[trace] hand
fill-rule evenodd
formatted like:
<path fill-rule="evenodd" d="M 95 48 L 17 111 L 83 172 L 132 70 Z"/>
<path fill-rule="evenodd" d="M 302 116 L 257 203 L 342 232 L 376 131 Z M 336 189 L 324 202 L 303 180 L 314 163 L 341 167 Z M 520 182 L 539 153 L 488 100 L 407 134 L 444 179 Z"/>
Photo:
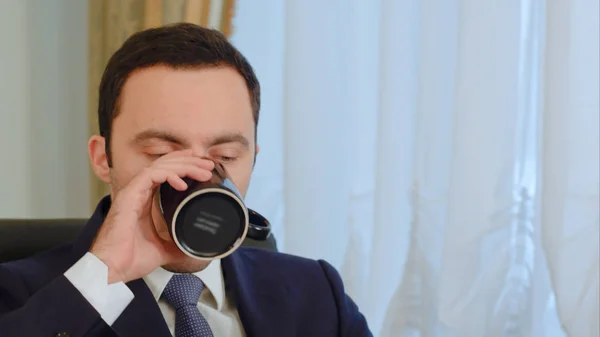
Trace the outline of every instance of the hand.
<path fill-rule="evenodd" d="M 109 276 L 109 284 L 121 281 L 126 282 L 143 277 L 158 267 L 171 262 L 181 254 L 174 245 L 160 237 L 157 232 L 152 217 L 153 202 L 156 188 L 162 183 L 167 182 L 176 190 L 183 191 L 187 189 L 187 185 L 182 178 L 187 177 L 200 181 L 208 181 L 211 177 L 214 163 L 210 160 L 192 156 L 192 152 L 188 150 L 172 152 L 154 161 L 151 166 L 144 169 L 114 196 L 110 210 L 89 251 L 96 256 L 108 266 Z"/>

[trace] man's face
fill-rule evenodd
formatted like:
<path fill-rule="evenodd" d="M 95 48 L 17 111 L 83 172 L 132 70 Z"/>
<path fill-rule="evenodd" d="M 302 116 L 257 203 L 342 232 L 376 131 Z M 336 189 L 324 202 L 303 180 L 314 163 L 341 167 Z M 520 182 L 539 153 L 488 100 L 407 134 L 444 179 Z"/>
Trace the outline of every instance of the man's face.
<path fill-rule="evenodd" d="M 136 175 L 160 156 L 176 150 L 191 149 L 194 155 L 209 157 L 223 163 L 231 178 L 242 195 L 246 194 L 253 166 L 255 151 L 254 120 L 247 87 L 242 77 L 233 68 L 211 68 L 176 70 L 161 66 L 139 70 L 130 76 L 122 89 L 118 115 L 113 121 L 111 141 L 111 187 L 113 196 Z"/>
<path fill-rule="evenodd" d="M 110 145 L 112 164 L 108 181 L 111 187 L 111 194 L 114 198 L 124 186 L 141 171 L 162 155 L 176 150 L 191 149 L 194 155 L 212 158 L 223 163 L 230 177 L 244 197 L 248 187 L 256 153 L 255 138 L 255 127 L 249 95 L 244 79 L 232 68 L 174 69 L 163 66 L 157 66 L 134 72 L 127 80 L 121 92 L 118 115 L 113 121 Z M 159 235 L 166 240 L 170 240 L 166 225 L 160 214 L 155 200 L 152 217 Z M 184 271 L 196 269 L 193 262 L 182 253 L 182 262 L 171 269 Z"/>

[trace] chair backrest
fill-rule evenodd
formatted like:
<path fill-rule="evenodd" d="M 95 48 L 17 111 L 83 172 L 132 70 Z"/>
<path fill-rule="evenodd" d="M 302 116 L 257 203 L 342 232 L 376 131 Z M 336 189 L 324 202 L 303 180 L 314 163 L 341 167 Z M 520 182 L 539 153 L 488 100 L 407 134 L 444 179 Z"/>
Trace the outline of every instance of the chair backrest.
<path fill-rule="evenodd" d="M 0 263 L 26 258 L 42 252 L 65 243 L 71 242 L 76 238 L 88 219 L 0 219 Z M 266 240 L 255 240 L 247 236 L 243 243 L 243 246 L 261 248 L 269 250 L 277 251 L 277 245 L 274 237 L 271 233 Z"/>

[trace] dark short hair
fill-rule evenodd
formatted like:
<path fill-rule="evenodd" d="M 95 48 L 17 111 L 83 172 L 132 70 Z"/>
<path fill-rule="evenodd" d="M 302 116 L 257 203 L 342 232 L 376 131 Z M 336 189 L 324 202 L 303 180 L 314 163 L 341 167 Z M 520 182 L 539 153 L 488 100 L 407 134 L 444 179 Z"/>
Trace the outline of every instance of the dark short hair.
<path fill-rule="evenodd" d="M 157 28 L 148 29 L 137 33 L 128 38 L 124 43 L 110 58 L 103 74 L 99 88 L 98 118 L 100 135 L 105 138 L 105 145 L 109 166 L 111 166 L 110 140 L 113 120 L 118 115 L 120 94 L 127 79 L 134 71 L 158 65 L 163 65 L 176 69 L 218 67 L 230 67 L 236 70 L 244 79 L 249 92 L 255 126 L 255 131 L 258 124 L 260 105 L 260 86 L 257 78 L 251 66 L 244 56 L 233 46 L 221 32 L 188 23 L 179 23 Z"/>

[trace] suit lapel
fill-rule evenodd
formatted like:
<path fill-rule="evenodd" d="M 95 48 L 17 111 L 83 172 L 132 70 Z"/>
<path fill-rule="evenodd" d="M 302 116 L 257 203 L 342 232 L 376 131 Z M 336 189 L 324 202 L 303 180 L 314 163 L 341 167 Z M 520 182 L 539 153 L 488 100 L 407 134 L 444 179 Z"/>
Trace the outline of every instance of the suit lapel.
<path fill-rule="evenodd" d="M 290 306 L 285 305 L 291 291 L 286 284 L 277 283 L 281 278 L 277 276 L 277 270 L 271 270 L 245 253 L 247 248 L 241 248 L 233 254 L 222 260 L 222 266 L 227 292 L 227 296 L 231 296 L 235 302 L 241 320 L 248 337 L 288 336 L 294 329 L 293 315 L 289 310 Z"/>
<path fill-rule="evenodd" d="M 112 326 L 113 330 L 121 337 L 135 337 L 139 336 L 160 337 L 170 337 L 171 335 L 158 306 L 150 290 L 142 279 L 138 279 L 128 283 L 127 285 L 133 293 L 135 297 L 115 322 Z"/>

